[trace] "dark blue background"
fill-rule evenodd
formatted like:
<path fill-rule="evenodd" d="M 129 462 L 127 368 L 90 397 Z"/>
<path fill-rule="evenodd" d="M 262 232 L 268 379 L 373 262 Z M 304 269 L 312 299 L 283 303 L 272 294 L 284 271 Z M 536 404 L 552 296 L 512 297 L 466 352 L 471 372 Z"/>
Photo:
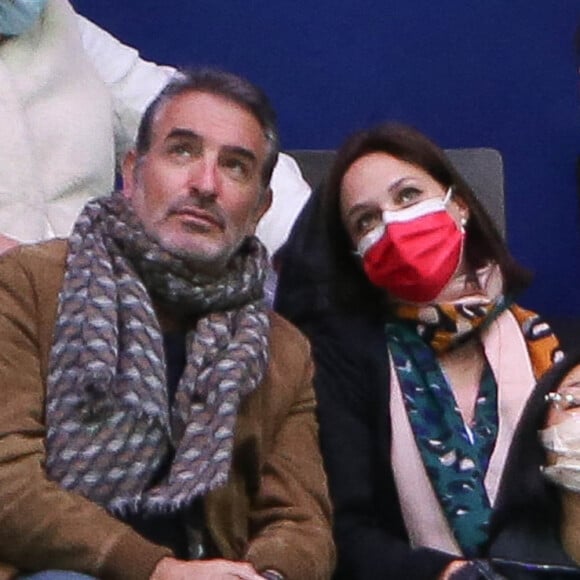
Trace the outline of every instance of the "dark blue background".
<path fill-rule="evenodd" d="M 277 108 L 284 148 L 335 148 L 351 130 L 390 118 L 414 124 L 444 147 L 490 146 L 501 150 L 505 162 L 508 241 L 517 259 L 536 272 L 536 279 L 522 303 L 547 315 L 580 315 L 580 216 L 575 168 L 580 149 L 580 95 L 573 39 L 580 17 L 580 0 L 354 0 L 350 1 L 330 0 L 72 0 L 79 11 L 139 50 L 145 58 L 173 65 L 211 64 L 243 74 L 264 88 Z"/>

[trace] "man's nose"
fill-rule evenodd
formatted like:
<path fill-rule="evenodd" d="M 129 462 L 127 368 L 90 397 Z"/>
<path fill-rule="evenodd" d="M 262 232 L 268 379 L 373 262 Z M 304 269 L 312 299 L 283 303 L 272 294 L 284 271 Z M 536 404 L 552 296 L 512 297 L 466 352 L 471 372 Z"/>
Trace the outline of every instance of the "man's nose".
<path fill-rule="evenodd" d="M 211 195 L 217 195 L 218 179 L 218 167 L 217 162 L 211 159 L 205 158 L 192 165 L 189 175 L 189 186 L 191 190 L 195 190 L 198 194 Z"/>

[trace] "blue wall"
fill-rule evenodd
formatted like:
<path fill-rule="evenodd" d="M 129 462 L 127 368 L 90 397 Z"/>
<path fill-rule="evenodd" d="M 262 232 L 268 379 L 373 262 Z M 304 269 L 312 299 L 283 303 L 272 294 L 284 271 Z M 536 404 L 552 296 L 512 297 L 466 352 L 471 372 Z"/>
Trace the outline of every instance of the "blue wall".
<path fill-rule="evenodd" d="M 390 118 L 414 124 L 444 147 L 491 146 L 502 151 L 506 169 L 507 221 L 509 245 L 518 259 L 537 273 L 536 281 L 523 299 L 525 305 L 550 315 L 580 315 L 580 214 L 574 164 L 580 152 L 580 96 L 573 45 L 574 30 L 580 21 L 579 0 L 438 0 L 312 0 L 308 2 L 297 0 L 72 0 L 79 11 L 140 50 L 146 58 L 176 65 L 213 64 L 245 75 L 266 89 L 277 109 L 285 148 L 335 148 L 351 130 Z"/>

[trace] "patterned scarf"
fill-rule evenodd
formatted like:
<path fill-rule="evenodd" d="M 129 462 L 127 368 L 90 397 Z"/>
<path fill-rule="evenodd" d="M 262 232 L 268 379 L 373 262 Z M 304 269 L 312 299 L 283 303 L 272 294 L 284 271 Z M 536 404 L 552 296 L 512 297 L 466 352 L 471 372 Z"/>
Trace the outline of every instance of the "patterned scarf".
<path fill-rule="evenodd" d="M 505 310 L 506 306 L 501 290 L 502 283 L 499 268 L 490 264 L 477 271 L 474 279 L 471 283 L 476 285 L 475 291 L 465 296 L 446 301 L 443 295 L 440 302 L 421 305 L 406 303 L 398 303 L 393 306 L 395 318 L 414 326 L 415 332 L 439 354 L 466 342 L 476 332 L 481 330 Z M 445 294 L 450 296 L 466 287 L 470 282 L 466 276 L 459 276 L 453 282 L 454 288 L 447 288 Z"/>
<path fill-rule="evenodd" d="M 392 324 L 387 327 L 389 348 L 401 387 L 409 421 L 427 473 L 455 537 L 465 556 L 472 557 L 477 556 L 477 550 L 486 540 L 491 508 L 484 484 L 485 475 L 497 435 L 498 426 L 497 407 L 497 386 L 489 365 L 485 365 L 479 388 L 473 426 L 469 431 L 465 425 L 453 393 L 432 350 L 408 326 Z"/>
<path fill-rule="evenodd" d="M 472 428 L 465 425 L 451 387 L 445 377 L 436 355 L 461 343 L 481 330 L 506 309 L 505 301 L 501 295 L 488 298 L 482 295 L 477 309 L 472 298 L 469 311 L 464 309 L 464 298 L 458 303 L 438 304 L 414 308 L 423 315 L 430 310 L 440 315 L 442 327 L 437 325 L 435 316 L 425 325 L 425 315 L 421 321 L 407 319 L 386 326 L 388 346 L 402 391 L 409 422 L 428 475 L 450 527 L 465 556 L 475 557 L 488 539 L 488 527 L 492 509 L 486 491 L 484 481 L 498 432 L 497 387 L 492 370 L 486 360 L 480 382 Z M 560 356 L 558 344 L 549 327 L 535 314 L 513 305 L 510 310 L 519 323 L 527 345 L 536 378 L 540 377 Z M 411 312 L 411 307 L 401 305 L 407 315 Z"/>
<path fill-rule="evenodd" d="M 225 484 L 231 464 L 236 418 L 241 400 L 257 387 L 266 372 L 268 357 L 269 318 L 261 300 L 268 253 L 256 238 L 249 238 L 233 258 L 226 272 L 218 279 L 197 274 L 194 265 L 168 252 L 146 234 L 121 193 L 86 204 L 70 238 L 66 270 L 61 292 L 47 382 L 47 473 L 65 488 L 81 494 L 116 514 L 173 512 L 191 504 L 194 498 Z M 151 298 L 185 317 L 197 318 L 197 326 L 186 335 L 187 361 L 172 405 L 169 409 L 163 339 Z"/>

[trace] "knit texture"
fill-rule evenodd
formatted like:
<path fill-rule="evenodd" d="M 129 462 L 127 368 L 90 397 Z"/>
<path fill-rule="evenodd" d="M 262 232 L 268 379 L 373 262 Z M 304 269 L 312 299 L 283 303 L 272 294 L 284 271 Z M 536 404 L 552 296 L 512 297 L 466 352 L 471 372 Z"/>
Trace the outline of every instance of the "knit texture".
<path fill-rule="evenodd" d="M 247 238 L 219 279 L 197 274 L 195 265 L 165 250 L 145 233 L 140 223 L 121 193 L 88 203 L 77 222 L 70 240 L 65 277 L 61 293 L 47 383 L 47 474 L 66 489 L 80 493 L 114 513 L 134 512 L 151 513 L 180 509 L 226 482 L 231 464 L 236 418 L 241 400 L 260 384 L 268 363 L 269 318 L 261 300 L 268 253 L 256 238 Z M 152 300 L 198 322 L 187 334 L 187 362 L 170 409 L 168 398 L 162 335 Z"/>

